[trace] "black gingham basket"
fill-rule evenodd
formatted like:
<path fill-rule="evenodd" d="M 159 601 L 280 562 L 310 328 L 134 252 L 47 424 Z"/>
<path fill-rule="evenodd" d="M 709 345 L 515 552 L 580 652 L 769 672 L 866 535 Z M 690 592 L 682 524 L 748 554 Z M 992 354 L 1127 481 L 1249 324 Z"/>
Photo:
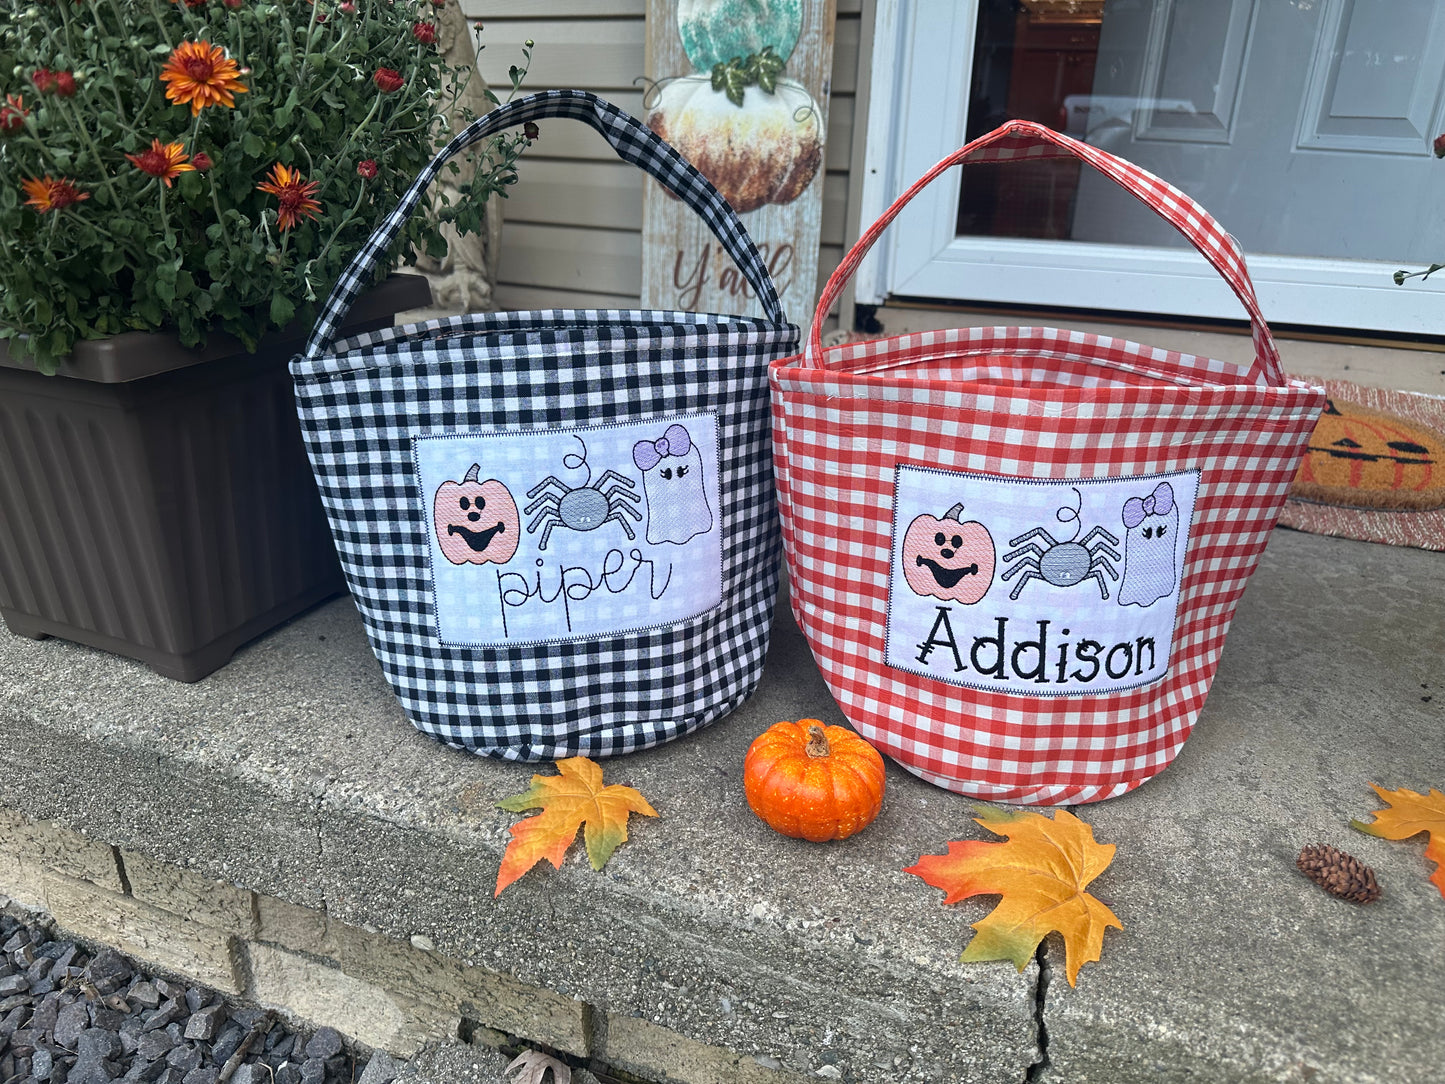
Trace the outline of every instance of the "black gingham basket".
<path fill-rule="evenodd" d="M 303 353 L 291 361 L 302 430 L 341 561 L 371 645 L 408 718 L 424 732 L 456 748 L 516 760 L 625 754 L 688 733 L 740 706 L 761 677 L 777 583 L 780 550 L 770 460 L 767 364 L 798 349 L 799 329 L 786 322 L 772 280 L 743 225 L 711 183 L 635 119 L 584 91 L 550 91 L 501 106 L 457 136 L 417 179 L 336 285 Z M 559 310 L 463 315 L 332 341 L 350 305 L 442 166 L 457 152 L 505 128 L 548 117 L 571 117 L 596 127 L 623 159 L 640 166 L 700 214 L 756 292 L 767 319 L 643 310 Z"/>

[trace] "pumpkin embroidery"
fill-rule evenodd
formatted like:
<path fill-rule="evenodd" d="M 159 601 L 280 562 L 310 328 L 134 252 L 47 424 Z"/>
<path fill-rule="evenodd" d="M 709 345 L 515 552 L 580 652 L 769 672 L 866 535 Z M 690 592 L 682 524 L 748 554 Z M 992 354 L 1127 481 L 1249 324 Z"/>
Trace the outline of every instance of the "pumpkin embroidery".
<path fill-rule="evenodd" d="M 916 595 L 958 602 L 968 605 L 976 603 L 984 597 L 992 583 L 996 558 L 994 542 L 987 529 L 977 521 L 961 522 L 964 504 L 958 502 L 940 517 L 922 515 L 915 518 L 905 534 L 902 552 L 902 562 L 906 583 Z"/>
<path fill-rule="evenodd" d="M 452 564 L 506 563 L 515 555 L 520 539 L 520 519 L 515 501 L 506 486 L 494 479 L 479 481 L 479 464 L 473 463 L 461 482 L 445 481 L 438 487 L 433 503 L 433 522 L 438 543 L 443 554 Z"/>
<path fill-rule="evenodd" d="M 1439 433 L 1386 412 L 1372 409 L 1344 399 L 1330 399 L 1315 427 L 1293 486 L 1293 495 L 1302 499 L 1347 506 L 1424 510 L 1445 506 L 1445 475 L 1438 468 L 1445 440 Z"/>

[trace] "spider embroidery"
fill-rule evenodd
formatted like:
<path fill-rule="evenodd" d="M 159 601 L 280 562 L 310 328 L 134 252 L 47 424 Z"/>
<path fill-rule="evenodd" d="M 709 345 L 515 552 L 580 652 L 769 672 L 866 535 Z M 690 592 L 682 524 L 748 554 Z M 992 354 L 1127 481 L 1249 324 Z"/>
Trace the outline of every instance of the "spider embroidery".
<path fill-rule="evenodd" d="M 1009 596 L 1016 601 L 1028 581 L 1037 578 L 1057 587 L 1072 587 L 1087 579 L 1096 579 L 1103 599 L 1110 598 L 1105 576 L 1117 581 L 1119 576 L 1108 559 L 1121 560 L 1120 554 L 1110 546 L 1118 546 L 1120 540 L 1101 526 L 1095 526 L 1080 540 L 1057 541 L 1041 526 L 1010 540 L 1009 546 L 1018 547 L 1003 556 L 1004 563 L 1013 562 L 1000 577 L 1004 581 L 1020 576 Z M 1073 508 L 1059 508 L 1055 517 L 1062 523 L 1074 522 L 1077 539 L 1082 499 L 1079 490 L 1072 486 L 1078 504 Z"/>
<path fill-rule="evenodd" d="M 593 485 L 585 441 L 574 436 L 582 446 L 582 454 L 570 453 L 563 456 L 563 466 L 570 471 L 587 467 L 587 477 L 582 486 L 570 488 L 554 476 L 549 476 L 527 492 L 527 498 L 536 498 L 523 509 L 523 515 L 537 513 L 527 526 L 528 533 L 535 534 L 539 526 L 544 524 L 538 548 L 545 551 L 552 530 L 559 525 L 578 531 L 590 532 L 609 522 L 618 522 L 630 541 L 636 537 L 626 517 L 641 522 L 641 513 L 631 505 L 640 503 L 635 481 L 609 469 Z"/>

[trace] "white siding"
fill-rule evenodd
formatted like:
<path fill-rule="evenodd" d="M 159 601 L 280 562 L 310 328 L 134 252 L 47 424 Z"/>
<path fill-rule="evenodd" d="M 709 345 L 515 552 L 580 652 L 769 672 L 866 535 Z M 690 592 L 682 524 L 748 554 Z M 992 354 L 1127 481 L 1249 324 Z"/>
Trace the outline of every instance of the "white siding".
<path fill-rule="evenodd" d="M 640 301 L 641 263 L 642 174 L 616 159 L 609 147 L 589 128 L 571 120 L 545 121 L 540 139 L 525 153 L 519 168 L 520 179 L 506 203 L 497 302 L 503 308 L 636 306 Z M 637 116 L 643 110 L 638 78 L 644 71 L 644 0 L 461 0 L 464 13 L 484 26 L 478 69 L 502 98 L 509 87 L 508 67 L 520 61 L 520 44 L 529 37 L 535 42 L 534 61 L 523 91 L 563 88 L 589 89 Z M 861 0 L 839 0 L 826 152 L 819 288 L 842 257 L 857 84 Z"/>

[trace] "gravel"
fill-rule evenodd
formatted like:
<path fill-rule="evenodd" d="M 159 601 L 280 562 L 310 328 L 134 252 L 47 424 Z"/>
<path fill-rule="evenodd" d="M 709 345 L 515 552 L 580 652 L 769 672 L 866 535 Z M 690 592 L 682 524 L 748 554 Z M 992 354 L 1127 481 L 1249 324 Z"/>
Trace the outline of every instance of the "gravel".
<path fill-rule="evenodd" d="M 220 993 L 147 975 L 110 947 L 94 952 L 8 914 L 0 914 L 0 1084 L 344 1084 L 363 1078 L 370 1084 L 389 1084 L 402 1066 L 380 1053 L 361 1066 L 334 1029 L 324 1027 L 309 1033 L 294 1033 L 271 1013 L 227 1001 Z"/>

